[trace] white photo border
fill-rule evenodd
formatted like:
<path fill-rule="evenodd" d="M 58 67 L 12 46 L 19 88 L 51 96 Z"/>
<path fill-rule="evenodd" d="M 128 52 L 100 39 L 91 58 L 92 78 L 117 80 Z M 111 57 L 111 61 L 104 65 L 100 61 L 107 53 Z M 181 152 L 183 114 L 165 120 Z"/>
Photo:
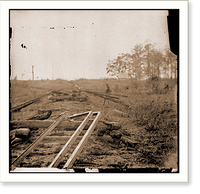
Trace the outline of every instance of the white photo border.
<path fill-rule="evenodd" d="M 0 164 L 1 182 L 188 182 L 188 149 L 188 137 L 189 133 L 188 124 L 188 70 L 188 1 L 1 1 L 1 72 L 1 120 L 0 150 L 1 156 Z M 152 174 L 143 173 L 139 174 L 127 173 L 116 173 L 112 174 L 90 173 L 79 174 L 73 173 L 9 173 L 9 140 L 8 136 L 9 122 L 9 9 L 179 9 L 180 40 L 179 51 L 179 104 L 179 173 L 160 173 Z"/>

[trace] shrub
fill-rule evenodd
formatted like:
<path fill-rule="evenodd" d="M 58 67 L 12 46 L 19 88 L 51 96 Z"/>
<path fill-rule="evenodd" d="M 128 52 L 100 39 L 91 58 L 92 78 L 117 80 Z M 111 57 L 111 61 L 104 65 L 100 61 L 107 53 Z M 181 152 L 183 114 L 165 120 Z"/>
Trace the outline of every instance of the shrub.
<path fill-rule="evenodd" d="M 113 90 L 116 92 L 117 92 L 121 91 L 119 90 L 119 86 L 117 85 L 115 85 Z"/>

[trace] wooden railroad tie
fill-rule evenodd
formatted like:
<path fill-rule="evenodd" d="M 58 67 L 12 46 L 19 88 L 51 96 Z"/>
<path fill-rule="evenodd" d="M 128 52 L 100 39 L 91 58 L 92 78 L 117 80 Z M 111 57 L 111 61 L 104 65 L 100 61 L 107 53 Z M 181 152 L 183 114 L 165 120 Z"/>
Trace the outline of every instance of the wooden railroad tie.
<path fill-rule="evenodd" d="M 62 122 L 64 118 L 71 118 L 78 117 L 83 115 L 87 115 L 86 117 L 79 126 L 64 146 L 49 166 L 48 168 L 41 168 L 41 172 L 46 171 L 50 172 L 57 171 L 56 169 L 63 158 L 69 150 L 71 146 L 79 136 L 82 131 L 86 125 L 93 115 L 97 115 L 93 121 L 83 137 L 80 141 L 78 145 L 73 152 L 61 171 L 68 171 L 68 169 L 71 169 L 76 159 L 83 149 L 84 145 L 88 142 L 87 141 L 94 130 L 100 118 L 101 112 L 96 112 L 88 111 L 90 112 L 86 112 L 79 114 L 77 114 L 70 116 L 65 112 L 59 115 L 59 116 L 36 140 L 15 159 L 11 166 L 11 172 L 25 172 L 24 168 L 19 168 L 17 167 L 31 151 L 33 151 L 36 146 L 54 129 Z M 36 171 L 38 171 L 38 167 L 37 169 L 35 168 Z M 29 168 L 27 168 L 27 171 L 29 171 Z"/>

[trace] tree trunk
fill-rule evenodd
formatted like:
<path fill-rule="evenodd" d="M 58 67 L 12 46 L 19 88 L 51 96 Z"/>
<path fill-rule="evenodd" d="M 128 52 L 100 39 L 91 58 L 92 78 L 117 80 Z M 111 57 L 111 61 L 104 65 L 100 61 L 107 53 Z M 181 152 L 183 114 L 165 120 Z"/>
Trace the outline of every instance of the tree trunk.
<path fill-rule="evenodd" d="M 159 66 L 161 65 L 158 65 L 158 77 L 160 77 L 160 69 Z"/>

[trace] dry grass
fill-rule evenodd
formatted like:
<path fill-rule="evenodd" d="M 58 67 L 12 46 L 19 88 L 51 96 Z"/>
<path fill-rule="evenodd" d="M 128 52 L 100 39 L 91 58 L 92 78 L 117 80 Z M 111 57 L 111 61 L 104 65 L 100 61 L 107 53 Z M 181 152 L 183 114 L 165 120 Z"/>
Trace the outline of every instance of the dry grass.
<path fill-rule="evenodd" d="M 104 118 L 113 121 L 118 121 L 122 126 L 122 130 L 129 134 L 129 138 L 140 143 L 133 150 L 135 160 L 128 163 L 129 168 L 133 165 L 144 165 L 149 166 L 154 165 L 163 167 L 169 156 L 173 154 L 177 155 L 177 141 L 176 137 L 178 132 L 176 104 L 174 100 L 174 93 L 173 89 L 176 85 L 176 80 L 162 79 L 164 80 L 154 81 L 150 80 L 138 82 L 134 82 L 131 80 L 126 81 L 124 80 L 103 80 L 100 82 L 94 81 L 87 83 L 89 81 L 84 79 L 84 83 L 78 83 L 81 88 L 87 87 L 88 90 L 96 89 L 102 93 L 105 89 L 105 84 L 109 83 L 110 87 L 114 93 L 122 94 L 128 96 L 128 98 L 119 98 L 127 104 L 131 104 L 130 108 L 128 108 L 118 104 L 110 102 L 105 105 L 102 109 Z M 104 142 L 107 147 L 117 144 L 118 154 L 124 154 L 123 148 L 118 144 L 121 142 L 113 141 L 111 143 L 111 138 L 107 136 L 104 136 L 100 141 Z M 116 109 L 123 112 L 126 114 L 116 114 L 113 110 Z M 164 89 L 166 85 L 169 85 L 169 89 Z M 177 156 L 174 163 L 177 165 Z M 102 146 L 105 152 L 105 146 Z M 173 167 L 177 169 L 177 166 Z"/>
<path fill-rule="evenodd" d="M 29 94 L 32 84 L 34 84 L 35 90 L 35 95 L 47 92 L 47 89 L 56 90 L 65 86 L 65 92 L 75 89 L 74 84 L 78 85 L 81 89 L 99 92 L 105 92 L 107 82 L 113 93 L 127 96 L 129 97 L 119 97 L 121 101 L 130 106 L 128 107 L 106 100 L 104 107 L 102 98 L 87 94 L 88 98 L 86 102 L 67 101 L 52 102 L 46 98 L 41 102 L 22 109 L 18 118 L 22 119 L 29 116 L 35 111 L 41 108 L 57 109 L 61 111 L 53 111 L 52 115 L 49 119 L 54 119 L 62 112 L 61 108 L 63 107 L 68 110 L 70 114 L 73 114 L 90 110 L 102 112 L 102 119 L 119 122 L 122 127 L 120 130 L 111 132 L 103 129 L 97 129 L 94 133 L 94 138 L 90 138 L 87 145 L 77 160 L 75 165 L 90 164 L 90 167 L 116 167 L 121 168 L 152 167 L 170 167 L 177 168 L 177 166 L 168 166 L 172 164 L 177 165 L 177 151 L 177 115 L 176 104 L 174 100 L 174 93 L 173 89 L 176 84 L 176 80 L 163 79 L 158 81 L 147 80 L 145 81 L 135 82 L 132 80 L 117 80 L 113 79 L 91 80 L 82 79 L 71 82 L 60 80 L 50 81 L 50 80 L 30 82 L 16 81 L 12 83 L 13 89 L 12 93 L 15 98 L 19 95 L 23 95 L 23 97 L 19 97 L 20 101 L 25 101 L 31 94 Z M 120 140 L 121 136 L 125 137 L 138 144 L 134 148 Z M 25 148 L 17 144 L 13 151 L 21 151 Z M 167 160 L 173 154 L 173 162 Z M 51 160 L 46 158 L 44 166 Z M 164 89 L 166 85 L 169 85 L 169 89 Z M 39 160 L 36 156 L 35 161 Z M 27 83 L 29 87 L 25 86 Z M 80 95 L 85 95 L 84 93 Z"/>

